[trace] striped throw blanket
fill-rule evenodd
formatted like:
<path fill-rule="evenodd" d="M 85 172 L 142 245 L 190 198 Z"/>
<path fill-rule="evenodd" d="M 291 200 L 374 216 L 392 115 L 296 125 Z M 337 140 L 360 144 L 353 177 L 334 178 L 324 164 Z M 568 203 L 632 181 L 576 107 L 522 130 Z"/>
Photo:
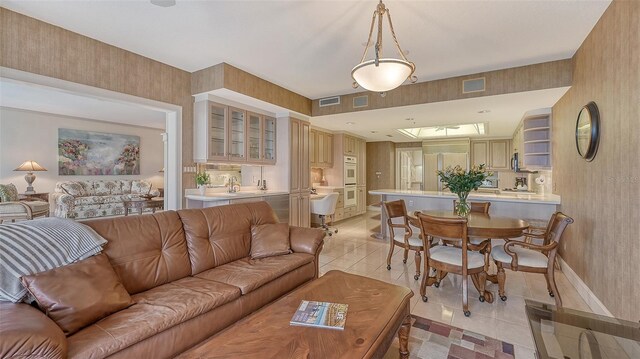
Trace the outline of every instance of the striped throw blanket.
<path fill-rule="evenodd" d="M 36 220 L 0 225 L 0 301 L 20 302 L 26 296 L 27 291 L 20 282 L 20 277 L 27 275 L 45 271 L 87 258 L 101 252 L 103 246 L 107 241 L 89 227 L 70 219 L 54 218 L 46 218 Z"/>

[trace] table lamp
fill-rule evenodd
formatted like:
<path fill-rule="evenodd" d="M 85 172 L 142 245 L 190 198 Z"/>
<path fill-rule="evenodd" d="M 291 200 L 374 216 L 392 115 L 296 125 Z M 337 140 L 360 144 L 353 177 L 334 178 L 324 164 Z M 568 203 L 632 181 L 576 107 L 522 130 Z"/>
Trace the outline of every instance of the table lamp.
<path fill-rule="evenodd" d="M 32 160 L 24 162 L 17 168 L 13 171 L 25 171 L 29 172 L 25 175 L 25 179 L 28 184 L 25 194 L 34 194 L 36 193 L 32 185 L 36 178 L 36 176 L 32 173 L 35 171 L 48 171 L 36 162 Z"/>

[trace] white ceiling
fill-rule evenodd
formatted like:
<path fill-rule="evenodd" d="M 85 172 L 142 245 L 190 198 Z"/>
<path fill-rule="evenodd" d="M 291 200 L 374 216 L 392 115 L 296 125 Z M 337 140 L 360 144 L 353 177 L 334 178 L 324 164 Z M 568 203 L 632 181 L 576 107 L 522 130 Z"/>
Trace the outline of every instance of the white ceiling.
<path fill-rule="evenodd" d="M 96 0 L 72 1 L 48 0 L 33 1 L 2 0 L 2 6 L 191 72 L 223 62 L 231 64 L 310 98 L 316 98 L 352 92 L 350 70 L 360 60 L 376 1 L 194 1 L 178 0 L 176 6 L 165 8 L 153 5 L 147 0 L 114 1 Z M 411 1 L 385 0 L 390 9 L 399 41 L 404 50 L 409 50 L 408 58 L 416 63 L 419 82 L 428 80 L 567 58 L 573 55 L 609 4 L 611 0 L 528 1 Z M 393 50 L 391 41 L 385 39 L 385 54 Z"/>
<path fill-rule="evenodd" d="M 164 112 L 156 111 L 137 105 L 105 100 L 62 91 L 57 89 L 3 79 L 0 79 L 0 106 L 35 111 L 102 121 L 112 122 L 161 129 L 165 129 L 166 116 Z"/>
<path fill-rule="evenodd" d="M 559 88 L 457 100 L 391 108 L 368 111 L 364 111 L 316 117 L 311 118 L 312 125 L 334 131 L 346 131 L 364 137 L 370 141 L 382 141 L 405 142 L 419 141 L 400 134 L 396 129 L 401 128 L 423 127 L 484 122 L 488 122 L 488 129 L 485 137 L 511 137 L 525 112 L 533 110 L 552 107 L 570 87 Z M 491 110 L 487 113 L 477 113 L 483 110 Z"/>

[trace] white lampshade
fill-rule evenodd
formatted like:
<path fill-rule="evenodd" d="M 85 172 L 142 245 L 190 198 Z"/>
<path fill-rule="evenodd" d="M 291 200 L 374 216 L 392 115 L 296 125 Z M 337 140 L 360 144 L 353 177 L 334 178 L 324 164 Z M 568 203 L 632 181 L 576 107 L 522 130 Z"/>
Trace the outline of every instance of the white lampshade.
<path fill-rule="evenodd" d="M 367 90 L 380 93 L 389 91 L 399 87 L 413 72 L 416 66 L 409 62 L 397 59 L 384 58 L 379 60 L 378 66 L 375 65 L 375 60 L 371 60 L 363 62 L 353 68 L 352 73 L 353 79 L 362 87 Z"/>

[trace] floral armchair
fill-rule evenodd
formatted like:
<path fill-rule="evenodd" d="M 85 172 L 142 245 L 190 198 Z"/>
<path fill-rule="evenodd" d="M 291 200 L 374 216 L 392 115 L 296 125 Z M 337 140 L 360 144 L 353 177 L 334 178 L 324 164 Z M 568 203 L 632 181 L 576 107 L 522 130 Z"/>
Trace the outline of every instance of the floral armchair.
<path fill-rule="evenodd" d="M 50 194 L 49 200 L 55 207 L 54 215 L 57 217 L 81 219 L 125 214 L 123 201 L 141 199 L 143 195 L 159 196 L 160 192 L 156 189 L 152 189 L 152 183 L 142 180 L 88 180 L 86 181 L 66 181 L 57 183 L 54 192 Z"/>
<path fill-rule="evenodd" d="M 0 185 L 0 224 L 7 220 L 13 222 L 16 220 L 30 220 L 35 217 L 44 216 L 49 216 L 49 203 L 42 201 L 20 201 L 19 198 L 16 186 L 12 184 Z"/>

